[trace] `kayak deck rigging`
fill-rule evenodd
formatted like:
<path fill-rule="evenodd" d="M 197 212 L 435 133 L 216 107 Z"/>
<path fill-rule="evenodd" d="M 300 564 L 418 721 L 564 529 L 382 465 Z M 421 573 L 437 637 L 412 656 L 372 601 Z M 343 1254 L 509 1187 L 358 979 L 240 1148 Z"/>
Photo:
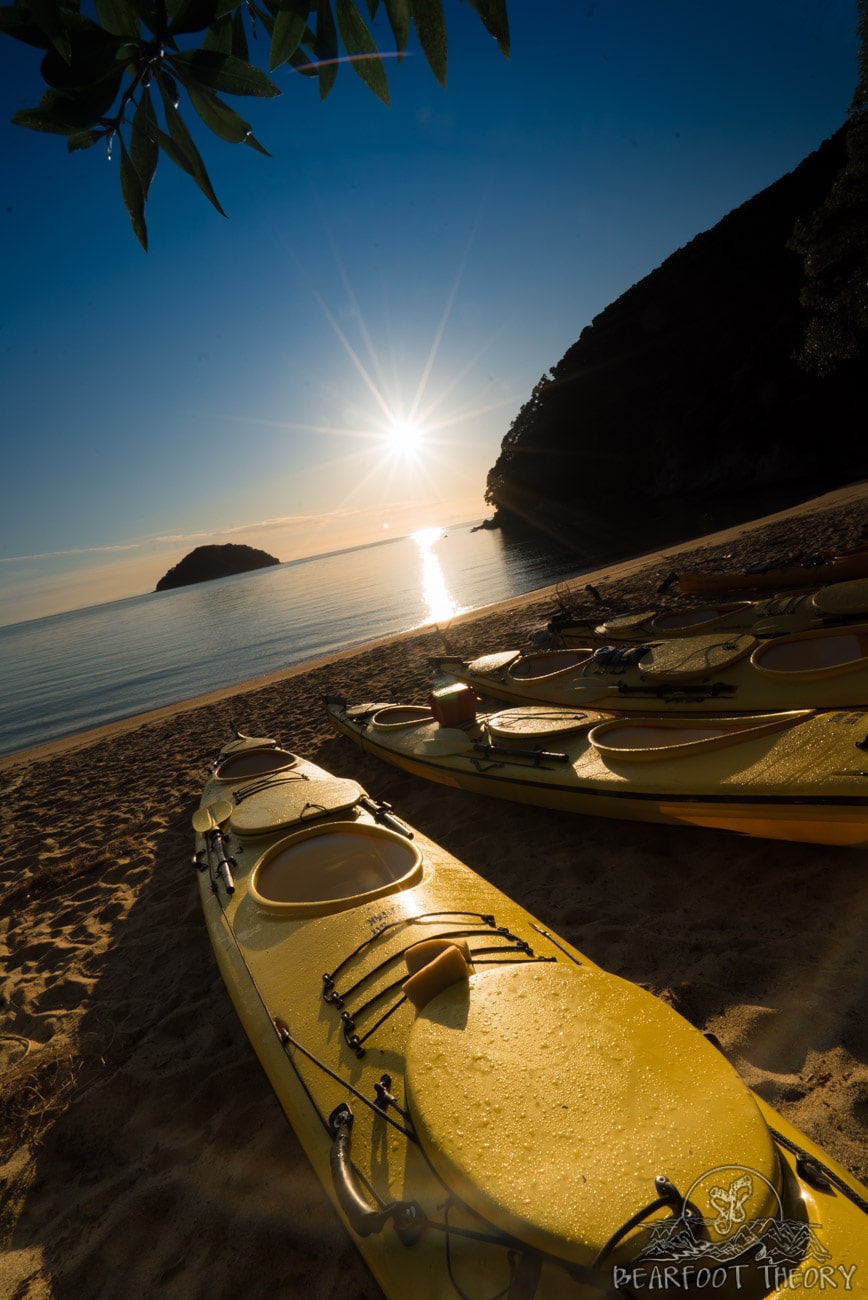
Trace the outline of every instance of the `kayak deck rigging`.
<path fill-rule="evenodd" d="M 405 993 L 362 1035 L 356 1033 L 357 1022 L 382 1000 L 399 992 L 407 980 L 406 969 L 395 979 L 379 988 L 363 1002 L 348 1010 L 345 1005 L 368 983 L 384 976 L 386 972 L 406 960 L 407 949 L 399 949 L 360 976 L 347 988 L 338 991 L 335 985 L 335 974 L 323 974 L 323 1000 L 340 1012 L 343 1034 L 348 1047 L 360 1058 L 365 1052 L 364 1044 L 407 998 Z M 471 948 L 470 953 L 474 966 L 514 960 L 553 961 L 557 958 L 536 956 L 528 940 L 520 938 L 504 926 L 497 926 L 494 916 L 480 916 L 481 926 L 444 930 L 432 937 L 448 942 L 497 935 L 503 942 L 483 947 Z M 426 923 L 445 914 L 437 913 L 408 918 L 397 924 L 404 926 Z M 337 969 L 346 969 L 350 962 L 360 954 L 358 950 L 342 961 Z M 375 940 L 366 941 L 365 948 Z"/>
<path fill-rule="evenodd" d="M 464 1300 L 560 1300 L 633 1295 L 616 1281 L 653 1258 L 655 1233 L 671 1252 L 683 1238 L 696 1258 L 708 1258 L 707 1220 L 690 1208 L 697 1171 L 749 1168 L 765 1200 L 752 1207 L 758 1224 L 784 1200 L 788 1217 L 805 1201 L 805 1232 L 817 1218 L 840 1258 L 857 1247 L 851 1216 L 868 1212 L 867 1200 L 815 1146 L 751 1095 L 719 1050 L 660 1001 L 597 967 L 488 883 L 411 829 L 357 786 L 274 750 L 281 772 L 266 770 L 268 758 L 256 758 L 257 773 L 221 779 L 225 750 L 194 817 L 202 897 L 218 962 L 247 1033 L 327 1190 L 390 1298 L 414 1293 L 431 1300 L 453 1294 Z M 259 887 L 268 864 L 298 849 L 311 892 L 284 896 Z M 387 883 L 369 887 L 367 872 L 379 854 L 389 869 L 398 863 Z M 810 1239 L 800 1232 L 795 1268 L 801 1275 L 812 1257 Z M 331 858 L 349 860 L 332 888 Z M 783 1295 L 777 1284 L 748 1297 Z M 851 1205 L 843 1216 L 830 1196 Z"/>

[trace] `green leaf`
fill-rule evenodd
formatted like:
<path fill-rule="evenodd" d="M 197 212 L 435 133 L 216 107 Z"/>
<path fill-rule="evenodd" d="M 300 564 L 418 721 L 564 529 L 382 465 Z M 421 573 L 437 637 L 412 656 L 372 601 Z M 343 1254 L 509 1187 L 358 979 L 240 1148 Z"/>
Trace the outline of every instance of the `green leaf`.
<path fill-rule="evenodd" d="M 250 124 L 243 119 L 228 105 L 211 92 L 200 88 L 190 87 L 189 92 L 191 103 L 201 119 L 220 138 L 230 143 L 247 143 L 267 156 L 272 156 L 253 138 Z"/>
<path fill-rule="evenodd" d="M 273 33 L 274 25 L 274 17 L 272 14 L 258 6 L 252 0 L 248 0 L 248 10 L 252 16 L 255 33 L 255 24 L 257 20 L 261 22 L 270 38 Z"/>
<path fill-rule="evenodd" d="M 413 10 L 413 16 L 421 47 L 431 70 L 441 85 L 446 85 L 447 67 L 447 33 L 441 0 L 416 0 Z"/>
<path fill-rule="evenodd" d="M 164 66 L 160 66 L 156 73 L 157 84 L 164 102 L 168 99 L 172 106 L 177 108 L 180 101 L 180 95 L 175 80 Z"/>
<path fill-rule="evenodd" d="M 173 4 L 170 9 L 170 19 L 169 32 L 172 36 L 183 33 L 197 32 L 208 28 L 217 18 L 217 0 L 180 0 L 180 3 Z"/>
<path fill-rule="evenodd" d="M 68 152 L 83 150 L 92 146 L 99 140 L 105 138 L 104 132 L 96 132 L 90 129 L 75 131 L 69 135 L 67 145 Z"/>
<path fill-rule="evenodd" d="M 231 29 L 232 37 L 231 47 L 228 52 L 244 61 L 249 63 L 249 50 L 242 12 L 239 8 L 232 17 L 232 25 Z"/>
<path fill-rule="evenodd" d="M 159 151 L 156 141 L 157 124 L 149 89 L 144 87 L 132 121 L 130 141 L 130 155 L 132 163 L 139 177 L 144 197 L 147 197 L 157 166 Z"/>
<path fill-rule="evenodd" d="M 318 77 L 320 73 L 316 60 L 317 35 L 308 27 L 305 31 L 298 49 L 289 59 L 290 66 L 299 74 L 309 77 Z"/>
<path fill-rule="evenodd" d="M 203 39 L 203 49 L 212 50 L 224 54 L 234 53 L 232 46 L 233 40 L 233 19 L 225 15 L 210 26 Z"/>
<path fill-rule="evenodd" d="M 510 36 L 506 0 L 468 0 L 471 5 L 480 17 L 487 30 L 497 41 L 500 51 L 508 58 L 510 54 Z"/>
<path fill-rule="evenodd" d="M 107 115 L 118 93 L 123 74 L 120 70 L 115 78 L 93 86 L 67 90 L 52 88 L 45 92 L 37 108 L 22 110 L 14 116 L 13 122 L 18 125 L 37 130 L 60 134 L 68 134 L 91 126 Z"/>
<path fill-rule="evenodd" d="M 0 6 L 0 34 L 4 34 L 32 46 L 45 50 L 49 48 L 51 41 L 42 28 L 31 20 L 30 11 L 22 9 L 16 6 Z"/>
<path fill-rule="evenodd" d="M 77 128 L 69 124 L 65 115 L 61 113 L 54 113 L 44 108 L 38 107 L 34 109 L 19 110 L 11 120 L 13 124 L 26 128 L 42 132 L 70 136 Z"/>
<path fill-rule="evenodd" d="M 141 22 L 140 15 L 136 6 L 128 0 L 95 0 L 97 15 L 100 23 L 105 30 L 115 35 L 138 38 L 141 30 Z"/>
<path fill-rule="evenodd" d="M 232 94 L 265 97 L 277 96 L 282 92 L 259 68 L 235 56 L 223 54 L 212 50 L 199 49 L 191 52 L 173 53 L 168 57 L 168 61 L 181 82 L 186 85 L 193 83 L 206 88 Z"/>
<path fill-rule="evenodd" d="M 385 0 L 385 7 L 394 38 L 397 52 L 401 57 L 406 49 L 410 31 L 411 17 L 409 0 Z"/>
<path fill-rule="evenodd" d="M 120 181 L 122 194 L 134 232 L 145 252 L 148 250 L 148 238 L 145 217 L 145 196 L 139 175 L 131 160 L 124 143 L 123 138 L 119 136 L 121 150 L 120 167 Z"/>
<path fill-rule="evenodd" d="M 270 47 L 269 70 L 273 70 L 290 59 L 297 49 L 307 25 L 306 15 L 303 16 L 289 9 L 281 8 L 278 12 L 275 20 Z"/>
<path fill-rule="evenodd" d="M 320 87 L 320 99 L 324 100 L 333 87 L 337 73 L 338 43 L 336 29 L 329 0 L 317 0 L 317 22 L 314 51 Z"/>
<path fill-rule="evenodd" d="M 61 58 L 67 62 L 71 59 L 71 49 L 70 36 L 66 26 L 60 6 L 56 0 L 30 0 L 29 7 L 31 15 L 37 24 L 48 37 L 53 47 Z"/>
<path fill-rule="evenodd" d="M 163 98 L 166 121 L 169 128 L 169 136 L 157 129 L 157 142 L 169 155 L 174 162 L 191 176 L 202 191 L 220 214 L 226 216 L 215 194 L 203 162 L 187 127 L 174 105 L 164 94 Z"/>
<path fill-rule="evenodd" d="M 389 104 L 389 88 L 384 68 L 375 43 L 356 5 L 353 0 L 337 0 L 337 19 L 340 36 L 349 55 L 353 69 L 364 82 L 385 104 Z"/>
<path fill-rule="evenodd" d="M 91 85 L 118 71 L 118 55 L 123 43 L 119 37 L 109 34 L 95 24 L 90 24 L 85 28 L 70 32 L 70 56 L 64 59 L 53 46 L 47 50 L 41 64 L 41 74 L 47 85 L 54 88 L 69 89 Z"/>

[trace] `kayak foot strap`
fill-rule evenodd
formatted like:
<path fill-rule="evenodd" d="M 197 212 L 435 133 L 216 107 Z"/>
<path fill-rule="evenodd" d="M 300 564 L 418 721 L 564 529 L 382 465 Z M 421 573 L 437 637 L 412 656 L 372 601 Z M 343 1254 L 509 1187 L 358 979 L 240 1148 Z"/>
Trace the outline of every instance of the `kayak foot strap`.
<path fill-rule="evenodd" d="M 427 1220 L 423 1210 L 416 1202 L 398 1201 L 379 1206 L 371 1206 L 358 1186 L 351 1161 L 351 1135 L 353 1115 L 348 1104 L 342 1103 L 329 1116 L 329 1129 L 333 1136 L 330 1158 L 331 1173 L 337 1199 L 352 1229 L 362 1238 L 381 1231 L 390 1220 L 401 1242 L 408 1246 L 414 1244 L 425 1227 Z"/>

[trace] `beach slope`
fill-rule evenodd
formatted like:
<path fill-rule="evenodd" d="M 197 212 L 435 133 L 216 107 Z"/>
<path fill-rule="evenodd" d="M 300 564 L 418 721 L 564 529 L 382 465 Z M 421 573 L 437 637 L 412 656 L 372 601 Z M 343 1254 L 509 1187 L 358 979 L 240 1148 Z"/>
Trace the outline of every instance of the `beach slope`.
<path fill-rule="evenodd" d="M 777 551 L 857 544 L 868 522 L 864 485 L 701 541 L 582 576 L 572 584 L 465 616 L 447 628 L 419 630 L 271 678 L 0 761 L 5 839 L 0 900 L 0 1180 L 0 1294 L 21 1299 L 108 1300 L 127 1295 L 243 1300 L 305 1296 L 375 1300 L 378 1293 L 316 1182 L 237 1023 L 206 938 L 193 870 L 191 820 L 210 760 L 235 724 L 248 733 L 272 736 L 338 775 L 351 776 L 605 967 L 649 988 L 718 1039 L 748 1083 L 864 1181 L 868 1176 L 868 980 L 863 956 L 868 910 L 868 866 L 864 852 L 742 839 L 727 833 L 584 818 L 505 803 L 424 783 L 364 755 L 331 731 L 320 698 L 425 700 L 430 655 L 479 653 L 528 642 L 564 597 L 585 612 L 648 606 L 671 570 L 727 558 L 732 565 Z"/>

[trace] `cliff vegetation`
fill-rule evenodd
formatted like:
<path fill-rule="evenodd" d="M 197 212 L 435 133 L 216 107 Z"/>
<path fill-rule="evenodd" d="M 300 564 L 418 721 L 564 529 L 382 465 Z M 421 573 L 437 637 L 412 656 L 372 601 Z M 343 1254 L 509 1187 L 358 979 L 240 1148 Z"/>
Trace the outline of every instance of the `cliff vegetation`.
<path fill-rule="evenodd" d="M 806 326 L 804 250 L 792 236 L 800 221 L 821 208 L 848 159 L 845 127 L 790 173 L 692 240 L 598 315 L 554 367 L 543 376 L 506 434 L 498 460 L 488 475 L 486 500 L 496 508 L 492 523 L 515 532 L 527 527 L 557 539 L 591 562 L 602 562 L 695 537 L 788 506 L 868 475 L 868 443 L 860 435 L 868 391 L 864 351 L 827 368 L 808 369 L 801 358 Z"/>

